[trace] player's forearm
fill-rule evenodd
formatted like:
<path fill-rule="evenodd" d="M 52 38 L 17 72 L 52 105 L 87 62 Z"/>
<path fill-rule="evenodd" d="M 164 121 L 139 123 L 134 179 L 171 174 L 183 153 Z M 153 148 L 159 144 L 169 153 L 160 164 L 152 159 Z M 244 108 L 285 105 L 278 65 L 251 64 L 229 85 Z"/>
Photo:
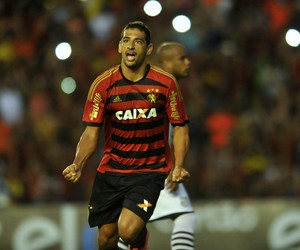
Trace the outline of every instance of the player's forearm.
<path fill-rule="evenodd" d="M 190 142 L 189 134 L 189 130 L 188 125 L 186 125 L 182 127 L 178 126 L 174 127 L 174 133 L 173 142 L 174 150 L 175 162 L 175 166 L 183 167 L 184 166 L 184 162 L 189 148 Z"/>
<path fill-rule="evenodd" d="M 84 166 L 86 162 L 93 154 L 97 148 L 98 144 L 99 135 L 99 131 L 92 128 L 86 128 L 86 129 L 82 135 L 77 145 L 75 157 L 73 163 L 80 167 L 82 169 Z"/>

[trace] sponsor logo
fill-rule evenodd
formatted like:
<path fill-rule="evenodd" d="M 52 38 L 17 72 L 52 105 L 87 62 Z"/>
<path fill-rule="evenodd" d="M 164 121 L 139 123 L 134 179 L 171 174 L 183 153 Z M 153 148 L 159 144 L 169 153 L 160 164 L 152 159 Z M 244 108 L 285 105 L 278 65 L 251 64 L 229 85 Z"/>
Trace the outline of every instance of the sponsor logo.
<path fill-rule="evenodd" d="M 117 96 L 113 99 L 113 103 L 122 102 L 122 99 L 118 96 Z"/>
<path fill-rule="evenodd" d="M 157 113 L 156 108 L 150 108 L 152 109 L 144 108 L 146 109 L 139 108 L 137 109 L 126 110 L 118 111 L 115 114 L 118 120 L 133 120 L 142 119 L 140 118 L 148 119 L 152 118 L 157 117 Z"/>
<path fill-rule="evenodd" d="M 148 208 L 153 206 L 152 205 L 149 201 L 148 201 L 144 199 L 144 203 L 138 204 L 136 205 L 142 209 L 146 212 L 147 212 Z"/>
<path fill-rule="evenodd" d="M 93 108 L 91 113 L 89 114 L 90 120 L 96 119 L 98 115 L 99 109 L 99 104 L 102 100 L 102 98 L 100 94 L 101 93 L 96 93 L 93 100 L 93 104 L 92 108 Z"/>
<path fill-rule="evenodd" d="M 170 95 L 170 101 L 171 113 L 171 117 L 175 120 L 179 120 L 180 117 L 179 114 L 177 107 L 177 99 L 176 101 L 178 93 L 174 91 L 172 91 Z"/>
<path fill-rule="evenodd" d="M 288 210 L 283 212 L 276 217 L 272 222 L 269 228 L 268 237 L 268 243 L 271 250 L 275 250 L 286 249 L 295 250 L 299 249 L 300 243 L 300 213 L 298 208 L 294 210 Z"/>

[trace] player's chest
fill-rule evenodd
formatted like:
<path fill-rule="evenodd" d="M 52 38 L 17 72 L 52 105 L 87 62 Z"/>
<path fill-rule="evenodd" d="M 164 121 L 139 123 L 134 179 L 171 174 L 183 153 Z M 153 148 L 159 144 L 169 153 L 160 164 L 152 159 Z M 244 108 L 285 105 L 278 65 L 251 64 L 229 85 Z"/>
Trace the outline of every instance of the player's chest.
<path fill-rule="evenodd" d="M 106 108 L 109 110 L 119 110 L 136 109 L 140 109 L 147 108 L 148 109 L 166 105 L 166 90 L 157 87 L 137 86 L 132 86 L 125 89 L 123 87 L 122 89 L 116 88 L 108 92 L 108 98 L 106 104 Z"/>

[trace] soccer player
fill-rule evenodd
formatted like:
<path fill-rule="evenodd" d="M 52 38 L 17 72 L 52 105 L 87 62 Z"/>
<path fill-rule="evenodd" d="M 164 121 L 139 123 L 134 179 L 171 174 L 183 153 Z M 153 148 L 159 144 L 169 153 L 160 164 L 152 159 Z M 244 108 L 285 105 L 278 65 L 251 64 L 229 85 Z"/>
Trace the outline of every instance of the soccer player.
<path fill-rule="evenodd" d="M 142 250 L 147 248 L 147 232 L 146 225 L 154 210 L 160 192 L 164 187 L 165 180 L 171 170 L 172 181 L 183 182 L 190 176 L 184 167 L 184 162 L 189 145 L 189 138 L 188 119 L 185 109 L 183 99 L 174 77 L 159 68 L 149 64 L 146 59 L 152 52 L 153 48 L 150 31 L 146 25 L 138 20 L 126 25 L 122 32 L 117 51 L 121 54 L 121 63 L 108 69 L 97 77 L 91 85 L 84 108 L 83 121 L 86 127 L 77 145 L 76 152 L 73 162 L 63 170 L 63 176 L 68 180 L 74 183 L 78 180 L 85 164 L 97 148 L 100 134 L 103 126 L 105 140 L 102 158 L 97 169 L 89 205 L 89 216 L 88 220 L 91 227 L 98 226 L 98 250 L 117 250 L 119 236 L 134 250 Z M 174 166 L 172 169 L 172 157 L 168 141 L 169 123 L 174 127 Z"/>
<path fill-rule="evenodd" d="M 170 245 L 172 250 L 194 250 L 194 235 L 196 223 L 196 217 L 190 201 L 189 197 L 183 184 L 172 181 L 172 177 L 170 174 L 165 183 L 165 187 L 161 192 L 154 212 L 149 221 L 153 221 L 165 219 L 170 219 L 174 221 Z M 157 48 L 156 58 L 160 67 L 172 75 L 178 80 L 189 76 L 191 63 L 187 55 L 186 49 L 182 44 L 174 42 L 164 42 Z M 123 250 L 127 250 L 128 246 L 120 239 L 119 244 L 119 248 Z M 172 145 L 172 141 L 173 131 L 171 126 L 169 143 Z"/>

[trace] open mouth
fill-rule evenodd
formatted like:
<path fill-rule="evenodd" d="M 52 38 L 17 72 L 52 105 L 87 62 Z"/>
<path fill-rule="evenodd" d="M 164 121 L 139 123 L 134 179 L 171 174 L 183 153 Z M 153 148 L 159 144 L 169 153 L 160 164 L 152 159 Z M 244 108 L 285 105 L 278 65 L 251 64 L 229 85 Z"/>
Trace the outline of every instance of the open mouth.
<path fill-rule="evenodd" d="M 136 56 L 137 55 L 133 52 L 126 52 L 126 57 L 128 61 L 134 61 Z"/>

